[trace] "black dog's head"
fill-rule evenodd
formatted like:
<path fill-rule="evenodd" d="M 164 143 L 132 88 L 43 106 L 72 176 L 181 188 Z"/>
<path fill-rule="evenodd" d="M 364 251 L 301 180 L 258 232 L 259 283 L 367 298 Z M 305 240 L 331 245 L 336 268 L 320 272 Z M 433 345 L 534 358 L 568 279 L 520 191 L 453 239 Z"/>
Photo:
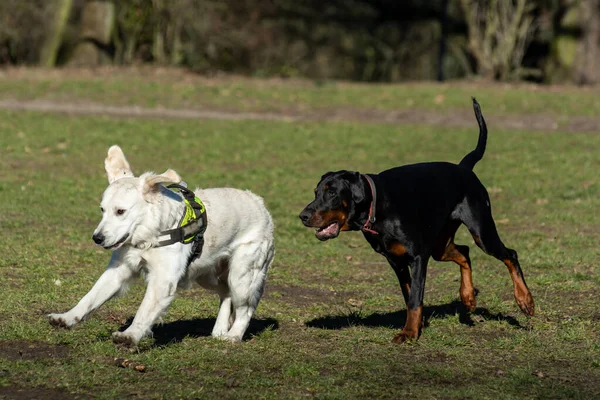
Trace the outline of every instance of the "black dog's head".
<path fill-rule="evenodd" d="M 364 200 L 364 185 L 361 181 L 359 172 L 339 171 L 337 172 L 329 172 L 323 175 L 315 190 L 315 200 L 306 206 L 299 216 L 305 226 L 317 228 L 316 237 L 323 241 L 337 237 L 340 231 L 354 230 L 358 228 L 354 222 L 356 204 Z"/>

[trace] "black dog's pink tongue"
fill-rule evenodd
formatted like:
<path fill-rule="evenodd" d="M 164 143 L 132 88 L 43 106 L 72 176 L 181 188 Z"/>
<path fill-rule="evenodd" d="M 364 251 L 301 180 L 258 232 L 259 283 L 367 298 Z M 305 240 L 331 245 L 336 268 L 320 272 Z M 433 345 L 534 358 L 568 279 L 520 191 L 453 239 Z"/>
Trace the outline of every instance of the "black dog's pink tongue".
<path fill-rule="evenodd" d="M 337 229 L 338 225 L 337 223 L 333 223 L 323 228 L 318 230 L 317 232 L 317 236 L 324 237 L 333 236 L 337 234 L 338 228 Z"/>

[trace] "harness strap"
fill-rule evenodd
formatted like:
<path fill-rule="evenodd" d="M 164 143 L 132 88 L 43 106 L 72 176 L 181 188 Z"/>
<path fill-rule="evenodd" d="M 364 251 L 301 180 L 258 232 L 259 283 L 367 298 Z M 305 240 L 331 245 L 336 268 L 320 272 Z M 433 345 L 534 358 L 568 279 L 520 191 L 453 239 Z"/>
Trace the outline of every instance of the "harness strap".
<path fill-rule="evenodd" d="M 170 189 L 178 189 L 183 196 L 186 204 L 186 210 L 179 223 L 179 227 L 161 232 L 159 237 L 159 241 L 157 247 L 162 247 L 177 243 L 192 244 L 192 251 L 188 260 L 188 265 L 195 259 L 201 255 L 202 249 L 204 242 L 204 233 L 207 227 L 207 218 L 205 206 L 195 194 L 184 186 L 176 184 L 172 184 L 166 187 Z"/>
<path fill-rule="evenodd" d="M 204 225 L 203 219 L 199 219 L 191 222 L 188 224 L 174 229 L 163 231 L 161 233 L 157 247 L 161 247 L 170 245 L 179 242 L 184 243 L 187 241 L 193 240 L 194 238 Z"/>
<path fill-rule="evenodd" d="M 367 220 L 361 230 L 375 235 L 380 234 L 371 227 L 376 222 L 376 200 L 377 198 L 375 185 L 372 179 L 369 175 L 363 174 L 362 176 L 366 179 L 371 189 L 373 199 L 372 200 L 369 211 L 369 215 Z"/>

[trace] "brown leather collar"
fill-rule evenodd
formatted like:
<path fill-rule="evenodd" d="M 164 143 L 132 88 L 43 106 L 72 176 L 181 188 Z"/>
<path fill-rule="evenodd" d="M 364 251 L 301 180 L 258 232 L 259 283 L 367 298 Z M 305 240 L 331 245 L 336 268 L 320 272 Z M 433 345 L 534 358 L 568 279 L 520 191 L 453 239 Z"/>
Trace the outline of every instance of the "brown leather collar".
<path fill-rule="evenodd" d="M 375 185 L 371 177 L 365 174 L 361 175 L 367 180 L 371 189 L 373 199 L 372 200 L 369 211 L 369 215 L 367 220 L 364 225 L 361 229 L 363 232 L 367 232 L 376 235 L 380 234 L 373 229 L 372 225 L 376 222 L 376 190 Z"/>

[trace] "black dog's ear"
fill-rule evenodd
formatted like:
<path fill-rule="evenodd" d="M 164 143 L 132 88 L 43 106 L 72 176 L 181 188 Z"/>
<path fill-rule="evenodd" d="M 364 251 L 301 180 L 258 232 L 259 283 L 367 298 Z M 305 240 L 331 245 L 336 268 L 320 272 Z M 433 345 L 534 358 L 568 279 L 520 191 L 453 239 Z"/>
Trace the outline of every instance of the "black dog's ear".
<path fill-rule="evenodd" d="M 352 178 L 349 182 L 353 201 L 355 203 L 359 203 L 365 199 L 365 185 L 362 180 L 360 172 L 356 172 L 352 174 Z"/>

